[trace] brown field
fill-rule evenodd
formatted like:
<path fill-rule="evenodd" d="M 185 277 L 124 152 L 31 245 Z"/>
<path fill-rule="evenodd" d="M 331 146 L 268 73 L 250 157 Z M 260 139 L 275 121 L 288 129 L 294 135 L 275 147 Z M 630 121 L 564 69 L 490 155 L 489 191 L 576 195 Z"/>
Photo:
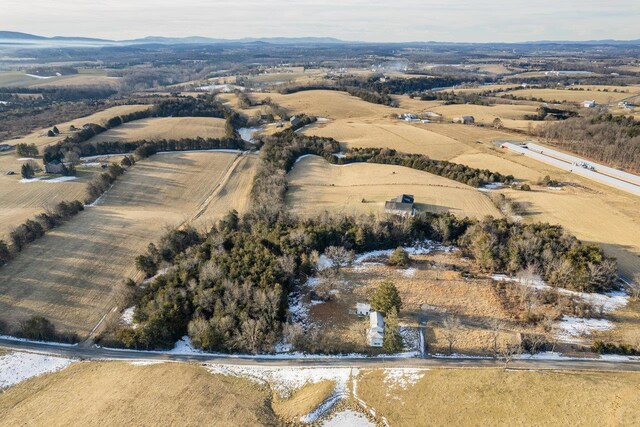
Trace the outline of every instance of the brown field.
<path fill-rule="evenodd" d="M 532 98 L 540 98 L 546 101 L 551 102 L 555 101 L 562 102 L 566 102 L 581 103 L 587 100 L 594 100 L 600 104 L 606 104 L 619 101 L 630 96 L 630 93 L 611 92 L 613 91 L 606 92 L 594 90 L 587 90 L 581 91 L 577 90 L 555 89 L 525 89 L 521 90 L 505 92 L 519 97 Z"/>
<path fill-rule="evenodd" d="M 392 426 L 478 426 L 482 425 L 501 426 L 527 425 L 550 426 L 603 425 L 637 425 L 640 421 L 640 374 L 633 372 L 620 373 L 612 372 L 552 372 L 506 371 L 499 369 L 435 369 L 422 372 L 424 376 L 417 383 L 406 388 L 384 384 L 384 370 L 367 370 L 360 373 L 358 384 L 358 396 L 375 409 L 378 416 L 384 416 Z"/>
<path fill-rule="evenodd" d="M 148 118 L 129 122 L 98 135 L 91 140 L 96 143 L 107 141 L 129 141 L 152 140 L 169 139 L 206 138 L 221 138 L 225 136 L 225 120 L 220 118 L 198 117 L 170 117 L 166 118 Z"/>
<path fill-rule="evenodd" d="M 14 260 L 2 268 L 3 280 L 0 284 L 0 318 L 15 328 L 21 320 L 36 314 L 47 316 L 61 331 L 71 331 L 84 337 L 113 306 L 113 288 L 124 278 L 137 276 L 134 259 L 149 243 L 157 240 L 164 231 L 164 226 L 173 226 L 195 220 L 202 224 L 209 223 L 224 210 L 246 206 L 246 201 L 239 199 L 248 196 L 248 189 L 239 187 L 247 184 L 248 180 L 234 177 L 236 167 L 240 166 L 241 173 L 251 171 L 252 163 L 233 153 L 185 153 L 160 154 L 138 163 L 102 198 L 97 206 L 89 207 L 75 218 L 30 245 Z M 242 192 L 237 200 L 229 194 L 236 190 Z M 217 207 L 220 197 L 226 205 Z"/>
<path fill-rule="evenodd" d="M 396 120 L 364 120 L 340 119 L 324 124 L 313 125 L 305 128 L 304 133 L 310 135 L 332 137 L 343 143 L 345 148 L 363 147 L 382 148 L 392 148 L 402 152 L 410 153 L 423 154 L 435 159 L 446 160 L 468 151 L 469 147 L 451 138 L 431 132 L 429 124 L 412 124 Z"/>
<path fill-rule="evenodd" d="M 295 114 L 304 113 L 315 116 L 334 119 L 345 118 L 368 117 L 382 118 L 399 113 L 397 109 L 377 104 L 369 103 L 343 92 L 324 90 L 315 90 L 311 91 L 305 91 L 287 95 L 282 95 L 277 93 L 261 94 L 252 94 L 258 99 L 263 99 L 270 96 L 274 102 L 289 110 L 289 114 Z"/>
<path fill-rule="evenodd" d="M 275 391 L 273 394 L 272 406 L 276 415 L 284 420 L 293 422 L 298 420 L 303 416 L 310 413 L 315 409 L 329 397 L 335 388 L 335 381 L 324 380 L 316 383 L 308 383 L 293 392 L 291 396 L 285 399 L 280 397 Z"/>
<path fill-rule="evenodd" d="M 0 239 L 5 239 L 11 230 L 20 224 L 62 201 L 84 200 L 87 185 L 96 169 L 83 169 L 78 172 L 77 179 L 72 181 L 56 183 L 36 182 L 20 183 L 20 168 L 12 168 L 17 174 L 12 176 L 0 175 Z M 12 162 L 16 158 L 12 156 Z"/>
<path fill-rule="evenodd" d="M 138 366 L 123 362 L 79 362 L 59 372 L 34 378 L 12 387 L 0 395 L 0 426 L 28 425 L 33 426 L 74 426 L 133 425 L 188 425 L 245 426 L 276 425 L 280 423 L 270 407 L 270 390 L 246 379 L 212 374 L 200 366 L 182 363 L 167 363 Z"/>
<path fill-rule="evenodd" d="M 14 152 L 0 153 L 0 239 L 4 238 L 9 231 L 29 218 L 41 212 L 46 208 L 63 200 L 69 201 L 78 199 L 83 200 L 85 195 L 86 187 L 96 168 L 79 168 L 78 179 L 73 181 L 58 183 L 33 182 L 24 184 L 19 182 L 21 178 L 20 171 L 23 161 L 18 160 L 19 156 Z M 61 132 L 59 136 L 50 138 L 45 135 L 48 129 L 42 129 L 20 139 L 5 141 L 11 144 L 24 143 L 35 143 L 41 152 L 45 146 L 58 142 L 66 137 L 71 124 L 78 126 L 89 122 L 103 124 L 112 117 L 148 108 L 146 105 L 130 105 L 110 108 L 95 114 L 57 125 Z M 15 175 L 4 175 L 8 171 L 14 171 Z M 41 159 L 35 159 L 37 163 L 41 165 Z"/>
<path fill-rule="evenodd" d="M 368 213 L 383 215 L 384 202 L 402 193 L 414 194 L 418 209 L 434 212 L 450 212 L 461 217 L 468 216 L 480 219 L 486 215 L 501 216 L 488 197 L 472 187 L 428 173 L 398 166 L 371 164 L 356 164 L 341 166 L 332 165 L 319 157 L 312 156 L 301 159 L 289 173 L 289 189 L 286 201 L 293 211 L 307 215 L 313 215 L 325 210 L 347 214 Z"/>
<path fill-rule="evenodd" d="M 35 88 L 36 87 L 71 87 L 76 86 L 80 87 L 91 86 L 108 86 L 112 88 L 117 88 L 120 84 L 122 78 L 116 77 L 109 77 L 105 75 L 95 74 L 82 74 L 57 77 L 49 79 L 39 80 L 36 82 L 29 85 L 29 87 Z"/>
<path fill-rule="evenodd" d="M 73 125 L 80 127 L 85 124 L 92 123 L 103 125 L 111 118 L 134 112 L 149 109 L 150 105 L 124 105 L 109 108 L 94 114 L 85 117 L 81 117 L 64 123 L 60 123 L 56 125 L 60 129 L 60 134 L 55 137 L 48 137 L 47 132 L 51 127 L 38 130 L 24 137 L 17 139 L 4 141 L 13 145 L 20 143 L 36 144 L 41 149 L 45 146 L 56 143 L 62 140 L 69 135 L 69 127 Z"/>

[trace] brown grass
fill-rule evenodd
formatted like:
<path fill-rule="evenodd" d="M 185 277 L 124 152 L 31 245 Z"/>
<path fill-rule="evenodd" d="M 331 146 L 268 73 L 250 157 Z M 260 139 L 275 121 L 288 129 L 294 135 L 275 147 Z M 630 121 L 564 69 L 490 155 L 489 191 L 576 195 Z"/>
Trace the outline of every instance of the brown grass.
<path fill-rule="evenodd" d="M 280 397 L 274 391 L 272 405 L 274 411 L 281 419 L 292 422 L 299 420 L 299 418 L 310 413 L 315 409 L 329 397 L 335 388 L 335 381 L 326 380 L 316 383 L 309 383 L 298 389 L 288 398 L 284 399 Z"/>
<path fill-rule="evenodd" d="M 506 92 L 514 95 L 518 97 L 533 98 L 540 98 L 546 101 L 553 101 L 579 103 L 588 100 L 594 100 L 600 104 L 606 104 L 619 101 L 632 95 L 634 93 L 607 92 L 592 90 L 584 90 L 584 91 L 560 89 L 523 89 L 521 90 Z M 591 87 L 594 89 L 597 87 Z"/>
<path fill-rule="evenodd" d="M 332 165 L 318 157 L 307 157 L 298 162 L 289 175 L 289 190 L 287 196 L 287 203 L 295 212 L 312 215 L 324 210 L 348 214 L 359 213 L 373 213 L 382 215 L 384 211 L 384 202 L 402 193 L 414 194 L 418 209 L 434 212 L 449 212 L 462 217 L 467 216 L 480 218 L 486 215 L 501 216 L 500 213 L 485 195 L 473 188 L 454 181 L 424 172 L 398 166 L 371 164 L 355 164 L 343 166 Z"/>
<path fill-rule="evenodd" d="M 95 143 L 106 141 L 129 141 L 196 138 L 221 138 L 225 136 L 225 123 L 224 119 L 203 117 L 170 117 L 166 118 L 150 118 L 129 122 L 94 137 L 91 141 Z"/>
<path fill-rule="evenodd" d="M 83 362 L 74 364 L 62 371 L 28 380 L 9 389 L 0 396 L 0 426 L 27 425 L 31 426 L 178 425 L 254 426 L 279 424 L 269 405 L 269 391 L 247 380 L 233 377 L 212 375 L 203 368 L 192 364 L 167 363 L 136 367 L 124 362 Z"/>
<path fill-rule="evenodd" d="M 435 369 L 424 372 L 424 376 L 418 383 L 403 390 L 393 387 L 393 396 L 399 400 L 388 398 L 389 386 L 384 384 L 384 370 L 363 371 L 359 378 L 358 395 L 376 410 L 377 414 L 386 418 L 391 426 L 436 426 L 440 425 L 473 426 L 487 425 L 496 426 L 531 425 L 548 426 L 569 425 L 635 425 L 640 423 L 640 373 L 562 372 L 548 372 L 507 371 L 496 369 Z"/>
<path fill-rule="evenodd" d="M 113 288 L 124 278 L 137 276 L 133 259 L 150 243 L 157 240 L 164 231 L 164 225 L 173 226 L 196 219 L 210 224 L 224 209 L 209 209 L 218 202 L 217 195 L 226 190 L 225 200 L 232 198 L 231 192 L 241 189 L 239 185 L 227 189 L 227 181 L 237 182 L 232 173 L 227 173 L 237 159 L 236 153 L 163 153 L 140 162 L 124 175 L 96 206 L 90 207 L 73 219 L 27 247 L 17 258 L 2 268 L 3 279 L 0 283 L 0 319 L 6 321 L 10 327 L 16 327 L 20 321 L 35 314 L 47 316 L 62 331 L 70 331 L 85 336 L 113 305 Z M 238 198 L 246 197 L 248 190 L 244 188 Z M 246 203 L 238 199 L 236 207 Z M 249 166 L 240 171 L 251 171 Z M 231 203 L 225 210 L 235 206 Z"/>

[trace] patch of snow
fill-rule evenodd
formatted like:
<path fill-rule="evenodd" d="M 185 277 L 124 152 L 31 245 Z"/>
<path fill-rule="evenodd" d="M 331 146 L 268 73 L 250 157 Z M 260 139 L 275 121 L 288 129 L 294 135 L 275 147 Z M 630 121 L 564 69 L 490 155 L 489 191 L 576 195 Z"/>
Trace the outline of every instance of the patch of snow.
<path fill-rule="evenodd" d="M 412 277 L 416 275 L 417 269 L 412 267 L 402 270 L 400 270 L 400 273 L 405 277 Z"/>
<path fill-rule="evenodd" d="M 311 306 L 317 305 L 325 303 L 325 301 L 319 300 L 311 300 L 310 303 Z"/>
<path fill-rule="evenodd" d="M 144 366 L 160 364 L 165 363 L 165 361 L 153 360 L 137 360 L 139 361 L 134 361 L 130 362 L 131 365 L 136 366 Z"/>
<path fill-rule="evenodd" d="M 375 427 L 375 424 L 368 420 L 368 418 L 364 415 L 351 409 L 347 409 L 345 410 L 334 414 L 321 424 L 321 427 L 347 427 L 345 426 L 354 427 Z"/>
<path fill-rule="evenodd" d="M 40 76 L 38 75 L 25 73 L 26 76 L 38 79 L 50 79 L 55 77 L 57 76 Z"/>
<path fill-rule="evenodd" d="M 74 176 L 62 176 L 60 177 L 53 178 L 49 179 L 46 179 L 46 177 L 39 177 L 28 179 L 24 179 L 24 178 L 19 181 L 21 183 L 44 182 L 47 183 L 57 183 L 70 181 L 75 180 L 78 178 Z"/>
<path fill-rule="evenodd" d="M 589 336 L 596 331 L 606 331 L 614 328 L 614 325 L 611 321 L 604 319 L 582 318 L 564 315 L 557 326 L 558 328 L 557 338 L 567 342 L 575 342 L 577 338 Z"/>
<path fill-rule="evenodd" d="M 149 278 L 143 280 L 143 285 L 149 284 L 150 283 L 156 279 L 158 277 L 163 275 L 167 273 L 169 269 L 169 267 L 164 267 L 166 268 L 159 269 L 155 275 Z"/>
<path fill-rule="evenodd" d="M 173 349 L 167 352 L 169 354 L 190 355 L 188 354 L 204 354 L 203 350 L 195 349 L 193 346 L 189 337 L 184 335 L 180 340 L 177 341 Z"/>
<path fill-rule="evenodd" d="M 577 297 L 590 304 L 596 306 L 602 306 L 606 312 L 614 311 L 625 307 L 629 301 L 629 297 L 625 291 L 613 291 L 601 294 L 599 293 L 589 293 L 574 291 L 562 288 L 555 288 L 547 284 L 539 277 L 527 279 L 512 277 L 502 274 L 496 274 L 491 276 L 492 279 L 498 281 L 507 281 L 519 283 L 540 290 L 551 290 L 555 289 L 562 294 Z"/>
<path fill-rule="evenodd" d="M 305 154 L 307 155 L 303 155 L 297 158 L 294 164 L 296 164 L 302 160 L 303 159 L 308 157 L 315 156 L 312 154 Z"/>
<path fill-rule="evenodd" d="M 387 386 L 394 387 L 399 387 L 403 389 L 415 385 L 418 381 L 424 377 L 424 372 L 429 369 L 403 368 L 391 368 L 384 370 L 384 377 L 383 381 Z"/>
<path fill-rule="evenodd" d="M 433 241 L 425 240 L 426 241 L 418 242 L 411 246 L 403 246 L 402 248 L 410 255 L 419 255 L 428 254 L 436 251 L 447 252 L 451 252 L 456 249 L 452 246 L 446 246 Z M 395 249 L 377 250 L 358 254 L 354 260 L 353 264 L 361 264 L 370 259 L 389 257 Z"/>
<path fill-rule="evenodd" d="M 565 356 L 557 352 L 542 352 L 532 355 L 526 354 L 517 355 L 513 358 L 518 359 L 547 360 L 569 360 L 590 361 L 597 360 L 617 362 L 622 361 L 640 361 L 640 356 L 631 356 L 608 354 L 599 355 L 599 357 L 579 357 Z"/>
<path fill-rule="evenodd" d="M 35 160 L 35 158 L 29 157 L 22 157 L 24 158 L 19 158 L 16 160 L 21 161 L 26 161 Z"/>
<path fill-rule="evenodd" d="M 338 152 L 340 153 L 333 153 L 333 157 L 334 156 L 337 158 L 345 158 L 346 156 L 346 154 L 342 152 Z"/>
<path fill-rule="evenodd" d="M 28 353 L 16 353 L 0 356 L 0 389 L 12 386 L 22 381 L 45 373 L 58 371 L 70 365 L 75 360 L 58 357 Z"/>
<path fill-rule="evenodd" d="M 323 117 L 317 117 L 316 119 L 316 123 L 328 123 L 332 120 L 331 119 Z"/>
<path fill-rule="evenodd" d="M 170 154 L 189 153 L 218 152 L 224 153 L 228 153 L 243 154 L 244 152 L 243 150 L 235 149 L 204 149 L 200 150 L 183 150 L 165 151 L 161 151 L 154 154 Z"/>
<path fill-rule="evenodd" d="M 121 322 L 126 325 L 133 325 L 133 318 L 134 316 L 135 306 L 131 306 L 123 311 L 120 317 Z"/>
<path fill-rule="evenodd" d="M 255 142 L 254 135 L 262 129 L 261 127 L 248 127 L 246 128 L 240 128 L 238 129 L 238 133 L 240 136 L 242 140 L 252 143 Z"/>
<path fill-rule="evenodd" d="M 483 186 L 478 189 L 480 191 L 487 191 L 499 189 L 504 187 L 504 184 L 502 183 L 496 182 L 498 183 L 490 183 Z"/>
<path fill-rule="evenodd" d="M 281 397 L 285 398 L 291 395 L 291 393 L 309 383 L 317 383 L 326 380 L 336 381 L 336 393 L 347 393 L 347 384 L 352 373 L 357 376 L 357 369 L 347 368 L 326 368 L 322 367 L 318 368 L 302 368 L 287 366 L 277 367 L 273 367 L 250 365 L 234 365 L 208 364 L 207 367 L 210 372 L 217 374 L 240 377 L 246 377 L 258 383 L 268 383 Z"/>

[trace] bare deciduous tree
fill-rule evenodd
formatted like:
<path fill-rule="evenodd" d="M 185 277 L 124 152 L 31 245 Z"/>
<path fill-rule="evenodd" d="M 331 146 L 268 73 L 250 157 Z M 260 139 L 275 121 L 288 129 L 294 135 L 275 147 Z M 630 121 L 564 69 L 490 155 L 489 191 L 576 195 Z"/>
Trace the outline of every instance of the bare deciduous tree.
<path fill-rule="evenodd" d="M 443 331 L 444 337 L 448 344 L 448 353 L 452 355 L 453 347 L 457 342 L 459 338 L 459 332 L 462 326 L 459 318 L 452 314 L 448 314 L 445 318 L 443 322 Z"/>

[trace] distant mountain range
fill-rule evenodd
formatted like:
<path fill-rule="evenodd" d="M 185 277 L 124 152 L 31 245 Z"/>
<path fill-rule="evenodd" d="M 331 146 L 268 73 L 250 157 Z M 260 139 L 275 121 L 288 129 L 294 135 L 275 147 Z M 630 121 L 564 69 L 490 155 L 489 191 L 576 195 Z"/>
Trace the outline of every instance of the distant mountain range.
<path fill-rule="evenodd" d="M 265 43 L 277 45 L 302 45 L 325 44 L 381 44 L 379 43 L 371 43 L 347 41 L 329 37 L 278 37 L 256 38 L 226 39 L 194 36 L 190 37 L 169 37 L 155 36 L 126 40 L 114 40 L 84 37 L 64 37 L 60 36 L 48 37 L 19 32 L 5 31 L 0 31 L 0 43 L 33 44 L 49 43 L 76 44 L 122 45 L 163 44 L 171 45 L 180 44 L 238 44 Z M 515 43 L 476 43 L 479 44 L 557 44 L 590 45 L 640 45 L 640 39 L 634 40 L 600 40 L 578 41 L 534 41 Z M 475 44 L 471 43 L 437 42 L 430 41 L 426 42 L 394 43 L 399 45 L 406 44 Z"/>
<path fill-rule="evenodd" d="M 0 41 L 29 42 L 63 42 L 68 43 L 72 42 L 98 44 L 209 44 L 236 43 L 264 43 L 285 45 L 288 44 L 337 44 L 350 43 L 345 41 L 334 38 L 326 37 L 290 37 L 253 38 L 231 39 L 212 38 L 195 36 L 189 37 L 181 37 L 177 38 L 157 36 L 150 36 L 142 38 L 127 40 L 113 40 L 96 38 L 80 37 L 60 37 L 62 36 L 48 37 L 40 36 L 26 33 L 6 31 L 0 31 Z"/>

